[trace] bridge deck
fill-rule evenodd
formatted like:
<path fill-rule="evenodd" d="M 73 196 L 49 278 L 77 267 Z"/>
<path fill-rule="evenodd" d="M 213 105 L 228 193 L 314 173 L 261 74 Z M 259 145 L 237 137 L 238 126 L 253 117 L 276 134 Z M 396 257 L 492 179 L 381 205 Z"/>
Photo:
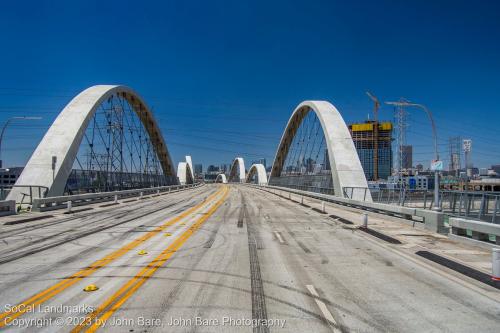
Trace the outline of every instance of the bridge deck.
<path fill-rule="evenodd" d="M 484 250 L 464 245 L 407 225 L 393 218 L 370 214 L 371 228 L 400 240 L 403 244 L 392 244 L 359 230 L 355 224 L 361 222 L 359 212 L 328 206 L 328 214 L 322 214 L 310 208 L 320 208 L 317 203 L 305 202 L 308 207 L 278 196 L 245 186 L 208 185 L 197 189 L 109 206 L 67 215 L 52 212 L 53 217 L 24 223 L 0 226 L 1 305 L 38 304 L 42 306 L 85 305 L 99 309 L 89 315 L 84 313 L 59 313 L 38 308 L 22 314 L 2 314 L 0 325 L 4 326 L 6 318 L 29 319 L 53 319 L 50 325 L 42 325 L 45 331 L 70 331 L 74 325 L 57 325 L 56 318 L 91 317 L 97 328 L 110 332 L 143 331 L 165 332 L 175 326 L 175 331 L 249 332 L 253 329 L 239 322 L 223 323 L 224 318 L 240 319 L 285 320 L 284 328 L 262 327 L 257 332 L 405 331 L 497 332 L 498 326 L 499 290 L 415 255 L 416 250 L 425 250 L 445 256 L 484 272 L 488 271 L 488 253 Z M 8 329 L 18 331 L 18 322 L 8 319 Z M 100 289 L 90 293 L 82 290 L 92 283 Z M 196 316 L 211 321 L 196 323 Z M 39 330 L 32 326 L 27 331 Z M 2 222 L 14 219 L 1 218 Z"/>

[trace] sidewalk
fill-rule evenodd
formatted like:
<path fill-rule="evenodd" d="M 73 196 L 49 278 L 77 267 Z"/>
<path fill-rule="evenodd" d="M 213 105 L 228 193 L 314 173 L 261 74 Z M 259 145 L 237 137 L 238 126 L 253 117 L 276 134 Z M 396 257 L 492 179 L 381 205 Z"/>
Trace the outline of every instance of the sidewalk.
<path fill-rule="evenodd" d="M 364 234 L 397 251 L 404 253 L 427 264 L 451 274 L 460 280 L 470 282 L 495 298 L 500 298 L 500 293 L 493 287 L 477 281 L 472 278 L 438 264 L 421 256 L 418 256 L 417 252 L 429 252 L 489 275 L 492 271 L 492 256 L 491 251 L 481 247 L 451 239 L 446 236 L 425 230 L 423 223 L 410 221 L 395 217 L 361 210 L 332 203 L 325 202 L 325 211 L 329 219 L 340 224 L 349 229 L 357 229 L 362 225 L 364 212 L 368 214 L 368 228 L 383 234 L 399 240 L 402 244 L 390 244 L 378 239 L 373 236 Z M 317 211 L 321 211 L 323 204 L 319 200 L 303 196 L 303 204 Z M 292 193 L 290 199 L 300 204 L 301 196 Z M 346 221 L 354 224 L 347 224 Z"/>

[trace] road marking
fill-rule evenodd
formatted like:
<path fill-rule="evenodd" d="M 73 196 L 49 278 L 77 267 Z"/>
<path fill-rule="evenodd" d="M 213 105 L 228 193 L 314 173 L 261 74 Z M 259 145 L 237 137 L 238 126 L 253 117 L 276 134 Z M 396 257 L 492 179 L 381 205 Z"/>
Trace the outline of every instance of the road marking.
<path fill-rule="evenodd" d="M 62 280 L 54 285 L 11 308 L 11 309 L 0 314 L 0 328 L 8 324 L 15 319 L 28 311 L 33 309 L 38 305 L 52 298 L 66 289 L 83 279 L 93 274 L 94 272 L 121 257 L 131 250 L 158 234 L 165 229 L 190 215 L 210 203 L 216 198 L 218 194 L 223 193 L 223 188 L 210 195 L 208 201 L 204 201 L 196 205 L 151 231 L 127 244 L 121 248 L 102 258 L 96 261 L 87 267 Z"/>
<path fill-rule="evenodd" d="M 281 244 L 284 244 L 284 242 L 280 234 L 281 233 L 279 233 L 275 231 L 276 232 L 274 232 L 277 238 Z"/>
<path fill-rule="evenodd" d="M 226 187 L 223 187 L 224 193 L 220 199 L 204 214 L 183 233 L 169 246 L 159 255 L 124 285 L 114 294 L 110 297 L 95 310 L 86 317 L 86 320 L 72 330 L 73 333 L 80 332 L 85 329 L 90 325 L 86 331 L 89 332 L 95 332 L 100 326 L 105 325 L 107 319 L 127 301 L 171 256 L 178 250 L 225 201 L 229 192 Z"/>
<path fill-rule="evenodd" d="M 331 313 L 328 309 L 325 303 L 319 299 L 319 296 L 314 286 L 312 285 L 306 285 L 306 286 L 309 291 L 314 297 L 314 299 L 319 308 L 322 313 L 324 318 L 332 324 L 336 326 L 337 326 L 337 324 Z M 340 331 L 335 328 L 334 327 L 334 332 L 338 332 Z"/>

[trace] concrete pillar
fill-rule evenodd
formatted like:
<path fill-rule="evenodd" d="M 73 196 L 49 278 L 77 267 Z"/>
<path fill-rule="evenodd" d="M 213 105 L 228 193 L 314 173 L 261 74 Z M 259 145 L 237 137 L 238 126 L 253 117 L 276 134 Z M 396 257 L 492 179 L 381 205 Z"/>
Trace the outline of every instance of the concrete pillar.
<path fill-rule="evenodd" d="M 447 227 L 444 224 L 444 213 L 430 210 L 416 209 L 416 215 L 424 218 L 425 229 L 429 230 L 433 232 L 445 234 L 449 232 Z"/>
<path fill-rule="evenodd" d="M 67 212 L 71 212 L 72 210 L 72 203 L 69 199 L 69 201 L 67 201 Z"/>
<path fill-rule="evenodd" d="M 363 228 L 368 228 L 368 215 L 367 213 L 363 213 L 362 218 L 362 222 L 363 222 L 362 224 Z"/>
<path fill-rule="evenodd" d="M 322 201 L 321 211 L 324 213 L 326 213 L 325 207 L 325 203 L 326 202 Z"/>
<path fill-rule="evenodd" d="M 115 194 L 114 197 L 114 203 L 117 204 L 118 202 L 118 195 Z"/>
<path fill-rule="evenodd" d="M 500 281 L 500 248 L 493 248 L 492 251 L 492 279 L 496 281 Z"/>

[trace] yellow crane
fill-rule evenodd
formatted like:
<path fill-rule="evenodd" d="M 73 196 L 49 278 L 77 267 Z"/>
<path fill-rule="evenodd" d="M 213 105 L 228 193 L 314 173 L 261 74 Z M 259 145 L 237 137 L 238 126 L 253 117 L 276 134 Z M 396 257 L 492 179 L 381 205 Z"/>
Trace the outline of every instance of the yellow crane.
<path fill-rule="evenodd" d="M 378 168 L 378 153 L 379 133 L 378 114 L 378 110 L 380 107 L 380 103 L 377 97 L 372 94 L 368 91 L 366 93 L 370 99 L 374 102 L 374 111 L 373 109 L 374 116 L 374 120 L 373 143 L 373 157 L 374 155 L 373 162 L 373 180 L 376 180 L 375 181 L 379 179 Z"/>

